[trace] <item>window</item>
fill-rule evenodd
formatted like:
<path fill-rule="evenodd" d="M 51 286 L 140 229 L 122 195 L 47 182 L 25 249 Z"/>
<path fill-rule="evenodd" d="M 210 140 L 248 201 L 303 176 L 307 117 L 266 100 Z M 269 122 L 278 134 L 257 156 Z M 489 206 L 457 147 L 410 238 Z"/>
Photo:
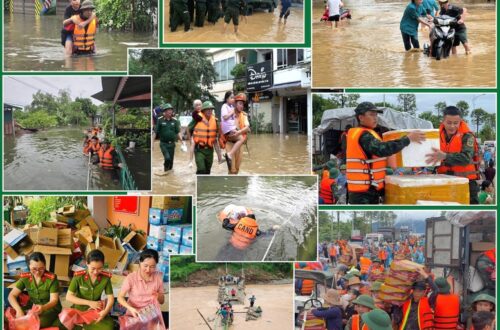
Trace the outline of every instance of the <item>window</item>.
<path fill-rule="evenodd" d="M 297 61 L 295 62 L 300 63 L 304 62 L 305 58 L 304 53 L 304 49 L 297 49 Z"/>
<path fill-rule="evenodd" d="M 285 49 L 278 49 L 277 52 L 277 68 L 283 68 L 287 66 L 288 64 L 287 54 L 287 50 Z"/>
<path fill-rule="evenodd" d="M 235 64 L 235 57 L 230 57 L 232 58 L 225 59 L 214 63 L 214 67 L 216 72 L 217 77 L 217 81 L 221 81 L 233 79 L 234 78 L 230 73 L 233 68 L 234 68 Z"/>

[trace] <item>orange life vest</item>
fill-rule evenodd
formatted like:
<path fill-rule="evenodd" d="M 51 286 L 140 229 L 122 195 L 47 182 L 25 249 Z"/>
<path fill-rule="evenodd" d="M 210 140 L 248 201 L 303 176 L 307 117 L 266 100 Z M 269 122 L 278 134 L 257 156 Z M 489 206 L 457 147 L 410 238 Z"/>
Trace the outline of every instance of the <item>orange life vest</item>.
<path fill-rule="evenodd" d="M 90 144 L 86 146 L 84 146 L 83 151 L 84 154 L 87 155 L 88 155 L 91 148 L 91 145 Z"/>
<path fill-rule="evenodd" d="M 378 253 L 378 257 L 381 261 L 385 261 L 387 258 L 386 250 L 384 249 L 380 249 Z"/>
<path fill-rule="evenodd" d="M 89 145 L 89 149 L 87 150 L 94 152 L 100 152 L 98 151 L 102 148 L 101 147 L 99 143 L 96 143 L 96 145 L 93 145 L 92 143 L 90 144 Z"/>
<path fill-rule="evenodd" d="M 314 286 L 314 280 L 308 279 L 303 279 L 302 282 L 301 295 L 309 295 L 312 293 Z M 301 269 L 307 270 L 311 270 L 313 269 L 309 266 L 307 266 Z"/>
<path fill-rule="evenodd" d="M 356 314 L 351 317 L 352 322 L 351 326 L 351 330 L 369 330 L 368 326 L 365 323 L 362 328 L 361 326 L 360 328 L 360 315 L 358 314 Z"/>
<path fill-rule="evenodd" d="M 460 153 L 462 150 L 462 139 L 464 135 L 468 133 L 472 135 L 474 140 L 474 153 L 472 163 L 465 165 L 458 165 L 448 166 L 442 165 L 437 168 L 437 172 L 440 174 L 451 174 L 456 176 L 465 177 L 472 180 L 476 180 L 479 179 L 478 172 L 479 174 L 479 161 L 478 144 L 474 134 L 470 130 L 467 124 L 462 120 L 456 133 L 448 143 L 446 140 L 446 134 L 443 123 L 440 126 L 440 150 L 447 153 Z"/>
<path fill-rule="evenodd" d="M 337 255 L 337 251 L 335 246 L 333 245 L 332 245 L 329 250 L 329 255 L 331 256 L 335 256 Z"/>
<path fill-rule="evenodd" d="M 438 294 L 436 298 L 435 306 L 434 311 L 434 327 L 436 330 L 441 329 L 457 329 L 458 321 L 459 317 L 460 305 L 459 296 L 455 294 Z"/>
<path fill-rule="evenodd" d="M 247 114 L 243 111 L 237 114 L 237 116 L 238 126 L 240 130 L 246 127 L 246 122 Z M 247 137 L 247 133 L 240 134 L 242 135 L 245 141 Z"/>
<path fill-rule="evenodd" d="M 95 50 L 95 36 L 96 32 L 97 22 L 95 18 L 84 28 L 79 28 L 78 24 L 84 21 L 79 15 L 75 15 L 71 18 L 76 22 L 73 35 L 73 47 L 75 51 L 80 52 L 89 52 Z"/>
<path fill-rule="evenodd" d="M 372 262 L 369 258 L 365 257 L 360 257 L 360 265 L 361 271 L 360 269 L 361 274 L 367 274 L 370 267 L 372 263 Z"/>
<path fill-rule="evenodd" d="M 364 132 L 367 132 L 373 135 L 376 139 L 381 141 L 381 139 L 377 133 L 370 129 L 362 127 L 356 127 L 349 130 L 347 137 L 346 168 L 346 174 L 349 192 L 367 192 L 372 185 L 377 190 L 382 190 L 384 187 L 384 181 L 386 173 L 387 162 L 386 157 L 378 157 L 373 154 L 369 160 L 359 143 L 359 139 Z"/>
<path fill-rule="evenodd" d="M 238 249 L 244 249 L 248 247 L 252 243 L 255 238 L 257 234 L 258 226 L 257 221 L 249 217 L 243 217 L 238 223 L 234 229 L 234 232 L 230 240 L 233 246 Z"/>
<path fill-rule="evenodd" d="M 112 146 L 105 151 L 101 148 L 99 151 L 99 159 L 103 169 L 114 169 L 113 162 L 113 157 L 111 153 L 114 149 Z"/>
<path fill-rule="evenodd" d="M 331 179 L 328 177 L 322 179 L 320 185 L 319 196 L 323 199 L 323 203 L 326 204 L 334 204 L 335 200 L 331 186 L 333 184 L 335 184 L 335 179 Z"/>
<path fill-rule="evenodd" d="M 420 330 L 428 329 L 433 330 L 434 328 L 434 316 L 427 297 L 423 297 L 419 300 L 418 307 L 418 325 Z M 402 311 L 403 315 L 403 319 L 399 330 L 403 330 L 405 329 L 410 312 L 412 299 L 410 297 L 403 305 Z"/>
<path fill-rule="evenodd" d="M 195 126 L 193 133 L 193 137 L 195 144 L 203 147 L 207 146 L 211 148 L 214 146 L 216 140 L 217 132 L 217 126 L 215 117 L 212 115 L 208 121 L 208 125 L 206 125 L 204 120 L 199 121 Z M 203 117 L 204 118 L 203 114 L 199 114 Z"/>
<path fill-rule="evenodd" d="M 496 264 L 496 249 L 494 248 L 484 252 L 483 254 L 490 259 L 491 262 Z"/>

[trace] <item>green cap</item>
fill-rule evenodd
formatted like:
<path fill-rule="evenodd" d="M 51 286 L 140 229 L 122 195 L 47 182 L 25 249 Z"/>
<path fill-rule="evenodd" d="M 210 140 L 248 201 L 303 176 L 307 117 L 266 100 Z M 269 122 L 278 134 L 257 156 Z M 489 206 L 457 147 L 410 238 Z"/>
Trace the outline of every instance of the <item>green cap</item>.
<path fill-rule="evenodd" d="M 369 102 L 361 102 L 355 109 L 355 114 L 358 115 L 363 114 L 369 111 L 374 111 L 378 113 L 383 113 L 383 109 L 381 108 L 376 107 L 373 103 Z"/>
<path fill-rule="evenodd" d="M 477 295 L 473 301 L 473 303 L 475 303 L 481 301 L 486 301 L 492 303 L 493 305 L 497 305 L 496 304 L 495 298 L 487 294 L 479 294 L 478 297 Z"/>
<path fill-rule="evenodd" d="M 363 321 L 368 327 L 371 330 L 392 330 L 392 324 L 390 316 L 384 311 L 380 309 L 375 309 L 367 313 L 362 314 L 361 317 Z"/>
<path fill-rule="evenodd" d="M 335 168 L 331 168 L 329 172 L 329 175 L 330 179 L 336 179 L 339 175 L 340 174 L 339 170 Z"/>
<path fill-rule="evenodd" d="M 381 263 L 381 261 L 378 257 L 374 257 L 372 260 L 372 262 L 376 262 Z"/>
<path fill-rule="evenodd" d="M 80 10 L 91 9 L 95 9 L 95 6 L 94 6 L 92 1 L 90 0 L 87 0 L 83 1 L 81 5 Z"/>
<path fill-rule="evenodd" d="M 348 274 L 352 274 L 352 275 L 360 277 L 361 275 L 360 271 L 356 268 L 354 268 L 350 270 L 349 269 Z"/>
<path fill-rule="evenodd" d="M 164 103 L 159 107 L 163 110 L 172 109 L 173 111 L 173 106 L 169 103 Z"/>
<path fill-rule="evenodd" d="M 446 294 L 450 293 L 450 289 L 451 289 L 450 285 L 444 277 L 440 277 L 435 280 L 435 285 L 436 285 L 438 289 L 438 293 L 441 293 Z"/>
<path fill-rule="evenodd" d="M 336 168 L 337 166 L 336 162 L 332 160 L 329 160 L 326 164 L 326 165 L 328 168 L 329 169 Z"/>
<path fill-rule="evenodd" d="M 344 164 L 340 166 L 340 170 L 346 170 L 346 165 Z"/>
<path fill-rule="evenodd" d="M 201 110 L 213 109 L 215 108 L 212 102 L 210 101 L 206 101 L 202 103 L 202 108 Z"/>
<path fill-rule="evenodd" d="M 361 305 L 367 307 L 371 309 L 375 309 L 374 301 L 372 297 L 367 295 L 360 295 L 353 301 L 351 302 L 354 304 Z"/>

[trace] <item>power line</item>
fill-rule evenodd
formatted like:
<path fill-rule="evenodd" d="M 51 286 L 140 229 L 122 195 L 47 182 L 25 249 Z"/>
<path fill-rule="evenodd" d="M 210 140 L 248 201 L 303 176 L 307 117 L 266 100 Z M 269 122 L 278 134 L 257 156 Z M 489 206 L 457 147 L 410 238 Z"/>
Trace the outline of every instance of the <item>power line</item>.
<path fill-rule="evenodd" d="M 6 76 L 9 78 L 20 83 L 29 87 L 35 90 L 39 91 L 39 90 L 51 95 L 54 93 L 49 92 L 42 88 L 34 86 L 33 85 L 23 81 L 15 78 L 11 76 Z"/>

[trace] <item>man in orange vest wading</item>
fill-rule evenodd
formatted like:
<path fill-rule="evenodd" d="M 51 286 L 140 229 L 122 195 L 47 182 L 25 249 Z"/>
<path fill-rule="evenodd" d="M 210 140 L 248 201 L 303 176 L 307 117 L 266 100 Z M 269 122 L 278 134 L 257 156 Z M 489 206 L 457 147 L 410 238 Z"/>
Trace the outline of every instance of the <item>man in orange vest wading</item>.
<path fill-rule="evenodd" d="M 108 140 L 104 139 L 101 144 L 101 148 L 98 152 L 98 160 L 94 164 L 98 163 L 101 168 L 111 174 L 112 179 L 116 184 L 119 180 L 119 172 L 122 165 L 119 161 L 119 158 L 115 150 Z"/>
<path fill-rule="evenodd" d="M 355 306 L 355 308 L 358 314 L 353 315 L 348 321 L 346 325 L 345 330 L 369 330 L 369 327 L 365 323 L 363 317 L 362 319 L 363 314 L 370 312 L 376 308 L 372 297 L 367 295 L 361 295 L 352 302 Z"/>
<path fill-rule="evenodd" d="M 427 159 L 427 163 L 434 165 L 441 163 L 436 172 L 440 174 L 445 174 L 468 178 L 469 182 L 470 204 L 479 204 L 478 194 L 479 192 L 479 187 L 476 181 L 479 179 L 479 163 L 478 144 L 474 135 L 470 130 L 467 124 L 462 120 L 460 110 L 454 106 L 449 106 L 444 109 L 443 116 L 443 121 L 440 126 L 440 150 L 433 148 L 434 152 L 426 155 Z"/>
<path fill-rule="evenodd" d="M 214 107 L 211 101 L 205 101 L 202 106 L 201 115 L 204 120 L 198 121 L 194 126 L 192 134 L 195 145 L 195 149 L 194 153 L 197 170 L 196 174 L 210 174 L 213 161 L 214 146 L 216 145 L 219 129 L 219 124 L 216 118 L 212 114 Z M 193 124 L 192 122 L 189 126 Z"/>
<path fill-rule="evenodd" d="M 384 182 L 387 164 L 386 157 L 394 154 L 400 151 L 412 142 L 420 143 L 425 140 L 425 134 L 420 131 L 413 131 L 406 136 L 396 140 L 386 142 L 382 142 L 381 137 L 375 132 L 378 122 L 378 113 L 383 113 L 382 109 L 378 108 L 370 102 L 362 102 L 355 108 L 355 114 L 360 127 L 351 128 L 347 135 L 346 168 L 349 204 L 379 204 L 381 195 L 383 197 Z"/>

